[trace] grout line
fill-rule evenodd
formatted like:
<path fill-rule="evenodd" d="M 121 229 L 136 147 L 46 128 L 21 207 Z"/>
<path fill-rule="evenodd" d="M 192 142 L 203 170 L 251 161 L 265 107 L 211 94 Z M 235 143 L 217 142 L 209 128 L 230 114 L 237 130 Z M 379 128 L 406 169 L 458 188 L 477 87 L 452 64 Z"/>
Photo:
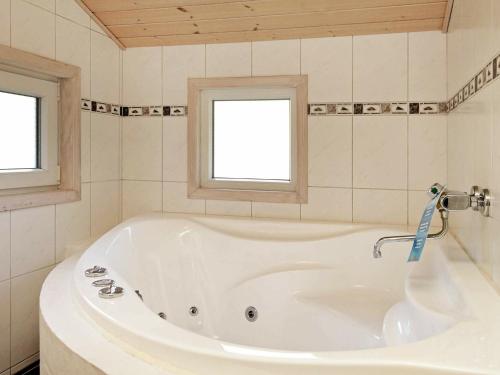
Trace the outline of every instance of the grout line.
<path fill-rule="evenodd" d="M 351 187 L 352 191 L 351 202 L 351 211 L 352 223 L 354 220 L 354 115 L 351 118 Z M 354 36 L 351 36 L 351 102 L 354 102 L 354 58 L 355 60 L 354 47 L 355 40 Z M 354 107 L 352 112 L 354 113 Z"/>
<path fill-rule="evenodd" d="M 409 164 L 410 166 L 409 159 L 409 113 L 406 117 L 406 131 L 407 129 L 406 136 L 406 190 L 407 194 L 406 199 L 406 210 L 407 208 L 406 217 L 406 223 L 408 226 L 410 217 L 409 208 L 409 203 L 410 197 L 408 192 L 409 184 L 409 175 L 410 171 Z M 411 34 L 407 33 L 407 40 L 406 44 L 407 54 L 407 70 L 406 74 L 407 98 L 408 102 L 410 99 L 410 35 Z"/>
<path fill-rule="evenodd" d="M 165 84 L 164 67 L 166 62 L 165 57 L 165 48 L 167 47 L 162 46 L 161 49 L 161 88 L 162 106 L 165 100 L 164 94 L 165 88 L 164 89 Z M 161 165 L 162 171 L 161 169 L 162 181 L 165 179 L 164 173 L 164 139 L 165 135 L 164 130 L 165 124 L 164 126 L 164 121 L 162 118 L 161 127 Z M 161 210 L 163 213 L 163 205 L 164 201 L 163 196 L 163 181 L 161 184 Z M 122 168 L 123 166 L 123 157 L 122 159 Z M 123 195 L 122 198 L 123 201 Z M 122 178 L 123 180 L 123 175 Z"/>
<path fill-rule="evenodd" d="M 12 296 L 12 237 L 13 239 L 12 232 L 12 213 L 13 212 L 9 211 L 9 257 L 10 255 L 9 264 L 10 262 L 9 269 L 9 370 L 11 367 L 13 357 L 12 352 Z"/>

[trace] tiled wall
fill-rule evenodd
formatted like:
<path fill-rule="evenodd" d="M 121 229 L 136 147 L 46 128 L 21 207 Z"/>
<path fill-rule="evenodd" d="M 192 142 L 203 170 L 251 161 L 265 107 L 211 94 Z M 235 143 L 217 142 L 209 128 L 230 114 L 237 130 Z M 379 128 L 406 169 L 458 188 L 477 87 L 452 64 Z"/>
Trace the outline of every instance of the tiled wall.
<path fill-rule="evenodd" d="M 0 213 L 0 375 L 10 374 L 10 366 L 13 373 L 36 358 L 38 350 L 38 296 L 43 280 L 56 262 L 63 259 L 66 245 L 79 243 L 98 236 L 119 222 L 121 217 L 120 118 L 115 116 L 92 113 L 82 111 L 82 201 L 74 203 L 48 206 Z M 80 66 L 82 70 L 82 96 L 95 100 L 117 103 L 121 102 L 121 52 L 72 0 L 0 0 L 0 43 Z"/>
<path fill-rule="evenodd" d="M 344 103 L 351 106 L 350 114 L 309 116 L 309 203 L 304 205 L 245 202 L 191 200 L 186 198 L 186 117 L 123 117 L 123 191 L 122 208 L 124 218 L 153 210 L 260 217 L 388 223 L 395 224 L 417 224 L 426 198 L 424 190 L 435 181 L 446 183 L 446 143 L 447 125 L 444 114 L 409 114 L 409 102 L 445 102 L 447 98 L 446 87 L 446 36 L 439 32 L 417 33 L 265 42 L 131 49 L 123 53 L 123 104 L 128 106 L 153 105 L 187 105 L 186 77 L 248 76 L 290 74 L 307 74 L 309 78 L 309 103 Z M 375 111 L 385 107 L 390 111 L 390 103 L 404 103 L 403 114 L 352 114 L 353 103 L 383 103 Z M 430 112 L 439 111 L 439 106 L 434 106 Z"/>
<path fill-rule="evenodd" d="M 448 116 L 448 171 L 450 188 L 465 191 L 475 184 L 490 188 L 495 199 L 500 193 L 500 70 L 496 64 L 491 64 L 499 61 L 500 47 L 500 0 L 455 0 L 447 41 L 448 47 L 448 99 L 454 99 L 453 108 Z M 474 212 L 458 212 L 450 215 L 452 231 L 485 273 L 491 276 L 496 284 L 500 287 L 500 214 L 494 200 L 492 210 L 492 217 L 484 218 Z M 474 95 L 468 87 L 474 87 Z M 480 74 L 485 67 L 485 72 Z M 491 70 L 492 74 L 486 74 Z"/>
<path fill-rule="evenodd" d="M 10 365 L 15 370 L 28 362 L 38 350 L 38 293 L 44 278 L 56 262 L 64 259 L 66 245 L 77 244 L 99 236 L 123 218 L 150 211 L 184 212 L 243 216 L 415 224 L 426 199 L 423 190 L 434 181 L 446 182 L 446 116 L 439 114 L 318 115 L 309 117 L 310 152 L 309 203 L 304 205 L 192 200 L 186 199 L 186 116 L 119 116 L 83 110 L 82 115 L 82 202 L 0 213 L 0 375 L 8 374 Z M 0 43 L 82 66 L 82 97 L 93 101 L 130 106 L 185 106 L 187 102 L 186 77 L 241 76 L 287 74 L 309 74 L 309 103 L 349 103 L 354 107 L 354 103 L 438 103 L 446 100 L 446 39 L 440 32 L 232 44 L 133 49 L 122 53 L 71 0 L 0 0 Z"/>

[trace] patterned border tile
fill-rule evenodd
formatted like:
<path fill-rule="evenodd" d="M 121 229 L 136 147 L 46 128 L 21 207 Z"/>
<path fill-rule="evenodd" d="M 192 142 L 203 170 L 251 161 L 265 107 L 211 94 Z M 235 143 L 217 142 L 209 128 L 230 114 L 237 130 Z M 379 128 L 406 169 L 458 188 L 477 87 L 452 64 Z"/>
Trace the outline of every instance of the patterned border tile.
<path fill-rule="evenodd" d="M 396 115 L 407 114 L 435 114 L 446 113 L 449 103 L 445 102 L 394 102 L 392 103 L 319 103 L 309 104 L 308 114 L 312 116 L 333 115 L 343 115 L 347 114 L 352 115 L 383 115 L 392 114 Z"/>
<path fill-rule="evenodd" d="M 500 54 L 487 63 L 481 70 L 470 79 L 468 83 L 452 96 L 447 103 L 448 112 L 452 111 L 460 105 L 470 99 L 474 95 L 500 76 Z"/>
<path fill-rule="evenodd" d="M 119 105 L 93 101 L 89 99 L 81 98 L 81 109 L 85 111 L 90 111 L 98 113 L 115 115 L 125 117 L 152 116 L 187 116 L 187 106 L 121 106 Z"/>
<path fill-rule="evenodd" d="M 458 95 L 457 93 L 456 104 L 451 99 L 449 103 L 429 102 L 420 102 L 364 103 L 314 103 L 308 104 L 308 114 L 312 116 L 347 115 L 375 115 L 392 114 L 396 115 L 407 114 L 435 114 L 447 112 L 448 108 L 452 108 L 458 104 Z M 125 117 L 142 117 L 146 116 L 155 117 L 178 117 L 187 116 L 188 110 L 187 106 L 168 105 L 166 106 L 124 106 L 94 101 L 82 98 L 81 101 L 81 109 L 85 111 L 90 111 L 98 113 L 114 115 Z"/>

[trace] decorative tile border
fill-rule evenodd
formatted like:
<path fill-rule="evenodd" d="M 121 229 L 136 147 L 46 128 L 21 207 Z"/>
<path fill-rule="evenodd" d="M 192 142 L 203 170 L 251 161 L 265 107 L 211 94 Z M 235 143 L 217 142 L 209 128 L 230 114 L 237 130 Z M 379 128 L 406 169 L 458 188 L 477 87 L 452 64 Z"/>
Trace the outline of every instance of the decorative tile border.
<path fill-rule="evenodd" d="M 88 99 L 81 99 L 81 110 L 126 117 L 152 116 L 156 117 L 167 116 L 187 116 L 187 106 L 122 106 L 114 104 L 92 101 Z"/>
<path fill-rule="evenodd" d="M 393 114 L 397 115 L 404 114 L 438 114 L 447 112 L 447 103 L 443 102 L 395 102 L 391 103 L 316 103 L 308 105 L 308 114 L 312 116 L 331 115 L 384 115 Z"/>
<path fill-rule="evenodd" d="M 490 61 L 482 68 L 480 72 L 470 79 L 467 84 L 463 87 L 450 98 L 447 103 L 447 110 L 450 112 L 469 99 L 474 95 L 500 76 L 500 55 Z"/>
<path fill-rule="evenodd" d="M 308 114 L 312 116 L 327 115 L 369 115 L 392 114 L 434 114 L 445 113 L 447 110 L 447 103 L 433 102 L 394 102 L 392 103 L 316 103 L 308 105 Z M 81 99 L 81 108 L 82 110 L 125 117 L 163 117 L 186 116 L 188 112 L 187 106 L 123 106 L 112 104 L 92 101 L 88 99 Z"/>

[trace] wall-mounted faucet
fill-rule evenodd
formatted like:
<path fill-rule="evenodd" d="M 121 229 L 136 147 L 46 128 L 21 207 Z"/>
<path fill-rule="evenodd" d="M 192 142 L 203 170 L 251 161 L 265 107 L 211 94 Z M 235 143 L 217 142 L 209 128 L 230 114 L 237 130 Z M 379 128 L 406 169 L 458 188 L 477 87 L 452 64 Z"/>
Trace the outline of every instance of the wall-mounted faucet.
<path fill-rule="evenodd" d="M 448 233 L 448 213 L 451 211 L 465 210 L 469 208 L 479 212 L 484 216 L 489 216 L 489 210 L 491 202 L 490 194 L 488 189 L 484 189 L 477 186 L 473 186 L 469 194 L 465 192 L 449 191 L 444 187 L 436 183 L 429 188 L 429 194 L 433 197 L 440 193 L 439 198 L 435 207 L 439 212 L 442 223 L 442 227 L 440 231 L 436 233 L 427 235 L 426 239 L 441 239 Z M 410 242 L 416 239 L 417 235 L 406 235 L 402 236 L 389 236 L 380 238 L 374 245 L 373 254 L 374 259 L 382 257 L 381 248 L 384 244 L 392 242 Z"/>

